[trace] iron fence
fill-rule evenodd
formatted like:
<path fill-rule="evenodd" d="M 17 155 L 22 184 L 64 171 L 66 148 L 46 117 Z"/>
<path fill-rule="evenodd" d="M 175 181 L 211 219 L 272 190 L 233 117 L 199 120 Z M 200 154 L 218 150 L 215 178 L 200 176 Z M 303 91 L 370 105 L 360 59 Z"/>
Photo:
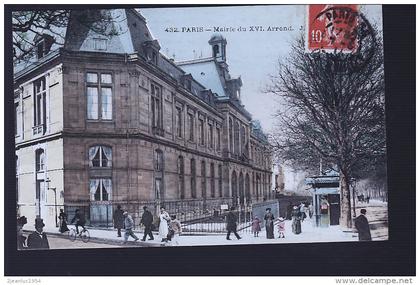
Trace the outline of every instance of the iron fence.
<path fill-rule="evenodd" d="M 130 201 L 121 201 L 103 206 L 100 215 L 97 205 L 75 204 L 65 206 L 65 212 L 67 213 L 69 220 L 73 217 L 77 208 L 86 218 L 86 224 L 89 226 L 108 229 L 113 228 L 113 214 L 119 204 L 123 211 L 127 211 L 133 217 L 135 230 L 142 230 L 141 217 L 144 212 L 143 207 L 147 206 L 149 211 L 153 214 L 154 218 L 153 222 L 155 230 L 158 230 L 160 208 L 164 207 L 167 212 L 171 215 L 175 215 L 181 223 L 183 234 L 199 235 L 200 234 L 220 234 L 226 232 L 226 217 L 228 213 L 228 209 L 233 205 L 231 198 L 216 199 L 171 201 L 150 201 L 146 202 Z M 279 208 L 274 205 L 279 201 L 274 200 L 242 205 L 237 205 L 234 212 L 237 218 L 238 231 L 243 232 L 251 232 L 251 225 L 253 217 L 265 209 L 269 204 L 274 210 Z"/>

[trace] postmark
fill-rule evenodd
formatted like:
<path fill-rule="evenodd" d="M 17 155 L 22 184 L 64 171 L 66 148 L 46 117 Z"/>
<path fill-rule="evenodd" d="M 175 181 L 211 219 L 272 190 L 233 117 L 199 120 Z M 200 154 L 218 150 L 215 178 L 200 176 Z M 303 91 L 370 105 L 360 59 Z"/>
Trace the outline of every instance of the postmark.
<path fill-rule="evenodd" d="M 377 50 L 377 45 L 375 31 L 362 13 L 360 14 L 359 5 L 325 5 L 318 4 L 314 5 L 308 5 L 307 48 L 307 52 L 320 52 L 340 56 L 340 67 L 336 71 L 351 71 L 364 66 L 370 62 Z"/>

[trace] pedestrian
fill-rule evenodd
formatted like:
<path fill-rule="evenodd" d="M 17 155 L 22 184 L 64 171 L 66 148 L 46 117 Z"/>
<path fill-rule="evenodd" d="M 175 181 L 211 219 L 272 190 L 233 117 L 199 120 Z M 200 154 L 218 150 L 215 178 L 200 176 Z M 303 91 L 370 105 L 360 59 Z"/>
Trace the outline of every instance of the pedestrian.
<path fill-rule="evenodd" d="M 124 217 L 123 215 L 124 211 L 122 210 L 120 205 L 117 205 L 117 209 L 114 212 L 113 221 L 114 219 L 114 228 L 118 229 L 117 230 L 117 237 L 121 237 L 121 229 L 123 228 L 124 224 Z"/>
<path fill-rule="evenodd" d="M 182 231 L 181 223 L 177 220 L 176 215 L 172 215 L 171 218 L 169 229 L 169 233 L 168 240 L 171 241 L 171 245 L 178 245 L 179 243 L 179 236 L 181 235 Z"/>
<path fill-rule="evenodd" d="M 301 220 L 300 222 L 301 217 L 299 208 L 296 206 L 293 207 L 292 216 L 293 219 L 292 224 L 292 232 L 295 234 L 299 234 L 302 232 L 301 227 Z"/>
<path fill-rule="evenodd" d="M 369 224 L 369 223 L 365 215 L 366 215 L 366 209 L 362 209 L 360 210 L 360 214 L 355 220 L 355 226 L 358 232 L 359 241 L 370 241 L 372 240 L 371 235 Z"/>
<path fill-rule="evenodd" d="M 144 225 L 145 227 L 144 231 L 144 235 L 142 239 L 142 241 L 144 241 L 146 240 L 146 236 L 149 235 L 149 239 L 147 240 L 154 240 L 153 233 L 152 235 L 153 216 L 150 211 L 149 211 L 147 206 L 144 206 L 143 208 L 144 212 L 142 216 L 141 221 L 140 223 Z"/>
<path fill-rule="evenodd" d="M 239 240 L 242 238 L 238 235 L 237 230 L 237 218 L 234 212 L 233 212 L 235 209 L 236 208 L 232 206 L 226 218 L 227 222 L 227 234 L 226 238 L 227 240 L 231 240 L 230 238 L 230 234 L 233 232 L 237 239 Z"/>
<path fill-rule="evenodd" d="M 42 218 L 36 218 L 35 221 L 35 232 L 31 233 L 28 237 L 28 239 L 27 244 L 29 249 L 50 249 L 49 244 L 47 236 L 45 232 L 43 232 L 43 227 L 44 229 L 45 225 Z"/>
<path fill-rule="evenodd" d="M 265 222 L 266 234 L 267 239 L 274 239 L 274 216 L 271 212 L 271 208 L 266 208 L 266 213 L 264 217 Z"/>
<path fill-rule="evenodd" d="M 161 242 L 166 242 L 168 241 L 167 237 L 169 232 L 169 227 L 168 222 L 170 221 L 170 217 L 168 213 L 166 211 L 164 207 L 161 207 L 161 212 L 159 216 L 160 221 L 159 226 L 159 235 L 161 238 Z"/>
<path fill-rule="evenodd" d="M 27 224 L 27 218 L 24 216 L 22 216 L 17 219 L 17 247 L 19 250 L 26 249 L 26 239 L 27 239 L 23 234 L 23 230 L 22 230 L 24 225 Z"/>
<path fill-rule="evenodd" d="M 132 218 L 128 213 L 126 210 L 124 213 L 123 211 L 124 223 L 125 232 L 124 239 L 124 244 L 127 243 L 129 236 L 133 237 L 135 242 L 136 241 L 140 239 L 133 233 L 134 222 Z"/>
<path fill-rule="evenodd" d="M 85 225 L 86 221 L 83 213 L 80 213 L 80 210 L 78 209 L 75 210 L 75 215 L 71 221 L 71 225 L 72 224 L 75 222 L 76 222 L 75 227 L 76 225 L 76 234 L 80 234 L 79 233 L 78 227 L 80 226 L 83 228 L 83 232 L 86 231 Z"/>
<path fill-rule="evenodd" d="M 259 218 L 257 217 L 259 216 L 255 216 L 255 217 L 252 222 L 252 231 L 254 235 L 254 237 L 258 237 L 259 235 L 260 230 L 261 232 L 261 228 L 260 224 L 261 222 Z"/>
<path fill-rule="evenodd" d="M 369 204 L 370 196 L 367 196 L 366 199 L 367 204 Z"/>
<path fill-rule="evenodd" d="M 313 215 L 313 206 L 311 202 L 308 207 L 309 217 L 311 219 Z"/>
<path fill-rule="evenodd" d="M 302 201 L 299 207 L 300 214 L 301 220 L 302 223 L 306 217 L 306 209 L 304 201 L 303 203 Z"/>
<path fill-rule="evenodd" d="M 279 238 L 285 238 L 285 221 L 283 217 L 279 217 L 278 219 L 278 223 L 277 227 L 278 227 Z"/>
<path fill-rule="evenodd" d="M 63 233 L 69 231 L 68 227 L 67 226 L 67 215 L 62 208 L 61 210 L 60 208 L 59 221 L 59 229 L 60 233 Z"/>

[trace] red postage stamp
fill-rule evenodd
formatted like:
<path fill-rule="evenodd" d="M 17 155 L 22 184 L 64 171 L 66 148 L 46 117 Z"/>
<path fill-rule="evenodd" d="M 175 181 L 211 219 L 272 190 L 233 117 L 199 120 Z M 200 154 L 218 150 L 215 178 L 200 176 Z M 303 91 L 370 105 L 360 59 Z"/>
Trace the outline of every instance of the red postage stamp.
<path fill-rule="evenodd" d="M 308 5 L 308 16 L 307 20 L 308 25 L 307 34 L 307 47 L 309 51 L 319 50 L 330 51 L 338 50 L 344 52 L 355 52 L 358 46 L 357 39 L 358 13 L 359 8 L 357 4 L 345 5 L 342 4 L 336 5 L 314 4 L 312 5 Z"/>

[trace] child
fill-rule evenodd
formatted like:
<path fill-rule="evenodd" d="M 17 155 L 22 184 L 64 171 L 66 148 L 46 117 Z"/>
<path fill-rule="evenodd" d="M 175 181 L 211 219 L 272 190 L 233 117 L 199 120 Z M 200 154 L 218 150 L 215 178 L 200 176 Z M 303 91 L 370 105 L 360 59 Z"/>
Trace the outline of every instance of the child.
<path fill-rule="evenodd" d="M 279 238 L 285 238 L 284 231 L 285 233 L 285 222 L 283 217 L 279 217 L 278 220 L 278 226 Z"/>
<path fill-rule="evenodd" d="M 252 232 L 254 233 L 254 237 L 258 237 L 259 232 L 261 231 L 260 222 L 259 218 L 256 215 L 252 223 Z"/>
<path fill-rule="evenodd" d="M 176 218 L 176 215 L 172 215 L 171 218 L 169 229 L 169 233 L 170 237 L 168 236 L 169 241 L 171 241 L 171 245 L 179 245 L 178 238 L 182 231 L 181 224 Z"/>

